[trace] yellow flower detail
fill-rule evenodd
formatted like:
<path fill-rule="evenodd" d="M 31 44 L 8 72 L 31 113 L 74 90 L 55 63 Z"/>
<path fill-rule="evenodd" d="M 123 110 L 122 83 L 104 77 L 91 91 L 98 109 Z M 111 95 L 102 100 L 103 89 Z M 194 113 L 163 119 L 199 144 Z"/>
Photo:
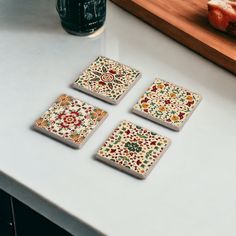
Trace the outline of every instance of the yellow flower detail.
<path fill-rule="evenodd" d="M 40 118 L 36 121 L 36 125 L 41 128 L 46 127 L 48 126 L 48 122 L 42 118 Z"/>
<path fill-rule="evenodd" d="M 164 112 L 166 110 L 165 106 L 160 106 L 159 109 L 159 111 Z"/>
<path fill-rule="evenodd" d="M 70 103 L 73 99 L 69 96 L 65 95 L 61 95 L 57 100 L 57 104 L 58 102 L 61 106 L 65 106 L 70 104 Z"/>
<path fill-rule="evenodd" d="M 146 109 L 149 107 L 149 104 L 145 103 L 143 103 L 142 106 L 145 110 Z"/>
<path fill-rule="evenodd" d="M 179 120 L 179 117 L 175 115 L 174 114 L 171 118 L 172 121 L 175 122 Z"/>
<path fill-rule="evenodd" d="M 163 84 L 159 84 L 158 83 L 157 88 L 162 89 L 164 88 L 164 85 Z"/>
<path fill-rule="evenodd" d="M 193 96 L 189 95 L 185 98 L 189 101 L 192 101 L 193 100 Z"/>
<path fill-rule="evenodd" d="M 76 143 L 82 143 L 84 141 L 85 137 L 80 135 L 76 133 L 74 133 L 70 135 L 70 137 L 72 140 L 73 141 Z"/>
<path fill-rule="evenodd" d="M 176 94 L 174 93 L 170 93 L 169 96 L 171 98 L 176 98 Z"/>
<path fill-rule="evenodd" d="M 96 108 L 91 114 L 92 119 L 96 119 L 97 121 L 101 121 L 107 113 L 107 112 L 104 111 L 100 109 Z"/>

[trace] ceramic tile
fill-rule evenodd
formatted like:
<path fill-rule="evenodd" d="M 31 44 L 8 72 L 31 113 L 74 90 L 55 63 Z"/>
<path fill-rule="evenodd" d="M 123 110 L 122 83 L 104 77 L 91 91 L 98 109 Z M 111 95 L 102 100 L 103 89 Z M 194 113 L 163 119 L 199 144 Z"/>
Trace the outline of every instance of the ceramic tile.
<path fill-rule="evenodd" d="M 131 88 L 140 77 L 141 76 L 140 72 L 128 66 L 122 64 L 118 62 L 105 57 L 100 56 L 80 75 L 78 79 L 74 82 L 73 87 L 84 92 L 94 96 L 109 103 L 114 104 L 118 104 L 123 97 Z"/>
<path fill-rule="evenodd" d="M 177 131 L 179 131 L 190 116 L 201 100 L 201 96 L 198 94 L 190 91 L 186 89 L 172 83 L 159 79 L 157 79 L 152 85 L 144 94 L 133 108 L 133 112 L 137 114 L 153 121 Z"/>
<path fill-rule="evenodd" d="M 97 154 L 97 159 L 98 159 L 123 171 L 135 176 L 139 178 L 144 178 L 147 176 L 170 144 L 170 140 L 165 137 L 134 124 L 128 121 L 123 121 L 113 132 L 111 135 L 99 150 Z"/>
<path fill-rule="evenodd" d="M 80 100 L 67 95 L 60 95 L 54 104 L 35 122 L 34 127 L 37 130 L 63 142 L 71 146 L 76 148 L 80 148 L 85 143 L 88 138 L 103 121 L 107 116 L 107 112 L 99 108 L 93 106 Z"/>

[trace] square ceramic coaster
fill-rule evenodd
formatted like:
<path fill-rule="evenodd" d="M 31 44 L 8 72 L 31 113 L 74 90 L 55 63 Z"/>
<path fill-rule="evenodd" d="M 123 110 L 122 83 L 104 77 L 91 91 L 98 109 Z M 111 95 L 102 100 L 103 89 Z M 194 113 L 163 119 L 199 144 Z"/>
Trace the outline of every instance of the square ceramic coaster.
<path fill-rule="evenodd" d="M 57 99 L 49 109 L 35 122 L 34 127 L 37 130 L 62 142 L 67 144 L 75 148 L 81 148 L 88 138 L 104 120 L 107 116 L 107 112 L 101 109 L 67 95 L 60 95 Z"/>
<path fill-rule="evenodd" d="M 123 97 L 134 85 L 141 76 L 141 73 L 135 69 L 105 57 L 100 56 L 86 69 L 72 85 L 74 88 L 82 91 L 98 98 L 112 104 L 118 104 Z"/>
<path fill-rule="evenodd" d="M 127 121 L 123 121 L 113 132 L 107 140 L 99 150 L 97 154 L 97 159 L 102 161 L 123 171 L 142 179 L 146 177 L 150 172 L 166 150 L 170 143 L 170 139 L 153 132 Z"/>
<path fill-rule="evenodd" d="M 137 114 L 169 128 L 174 130 L 179 131 L 188 119 L 197 106 L 201 100 L 201 96 L 197 93 L 193 92 L 174 84 L 160 79 L 156 79 L 152 85 L 144 94 L 133 108 L 133 112 Z"/>

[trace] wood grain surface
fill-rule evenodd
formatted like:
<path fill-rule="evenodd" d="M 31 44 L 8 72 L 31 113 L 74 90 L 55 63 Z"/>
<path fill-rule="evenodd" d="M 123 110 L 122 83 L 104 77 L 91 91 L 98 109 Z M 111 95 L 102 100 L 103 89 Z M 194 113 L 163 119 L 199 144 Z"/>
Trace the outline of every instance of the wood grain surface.
<path fill-rule="evenodd" d="M 113 2 L 161 31 L 186 46 L 215 63 L 236 74 L 236 39 L 226 34 L 213 29 L 209 24 L 207 18 L 207 0 L 168 0 L 170 1 L 162 0 L 110 0 Z"/>

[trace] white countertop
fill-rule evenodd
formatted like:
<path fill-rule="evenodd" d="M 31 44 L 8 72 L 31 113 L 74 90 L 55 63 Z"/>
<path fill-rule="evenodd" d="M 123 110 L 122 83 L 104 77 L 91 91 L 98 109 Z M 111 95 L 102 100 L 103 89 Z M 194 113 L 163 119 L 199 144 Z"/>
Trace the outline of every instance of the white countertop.
<path fill-rule="evenodd" d="M 57 217 L 47 212 L 43 204 L 56 205 L 65 212 L 65 217 L 70 215 L 85 222 L 108 235 L 121 236 L 154 236 L 158 235 L 165 236 L 236 236 L 236 230 L 236 92 L 236 77 L 201 57 L 150 27 L 109 2 L 108 7 L 108 15 L 104 34 L 97 38 L 84 38 L 68 35 L 60 26 L 53 0 L 34 1 L 30 0 L 0 0 L 0 73 L 1 77 L 0 92 L 1 113 L 0 118 L 0 172 L 14 179 L 14 186 L 22 185 L 34 192 L 29 201 L 26 193 L 18 193 L 15 188 L 11 190 L 21 200 L 59 224 Z M 123 119 L 127 119 L 166 136 L 172 139 L 172 145 L 146 180 L 139 180 L 94 160 L 94 154 L 117 124 Z M 60 93 L 67 93 L 109 111 L 109 117 L 81 150 L 75 150 L 31 130 L 30 127 L 34 121 L 54 100 Z M 157 76 L 198 92 L 203 96 L 203 100 L 181 132 L 175 132 L 130 113 L 131 107 Z M 99 55 L 104 55 L 130 65 L 141 70 L 143 77 L 125 97 L 118 106 L 109 105 L 97 99 L 72 89 L 70 85 L 82 70 Z M 65 218 L 63 227 L 76 235 L 83 235 L 73 227 Z M 41 206 L 34 204 L 33 199 L 39 195 L 44 199 Z M 10 191 L 9 185 L 0 178 L 0 186 Z"/>

